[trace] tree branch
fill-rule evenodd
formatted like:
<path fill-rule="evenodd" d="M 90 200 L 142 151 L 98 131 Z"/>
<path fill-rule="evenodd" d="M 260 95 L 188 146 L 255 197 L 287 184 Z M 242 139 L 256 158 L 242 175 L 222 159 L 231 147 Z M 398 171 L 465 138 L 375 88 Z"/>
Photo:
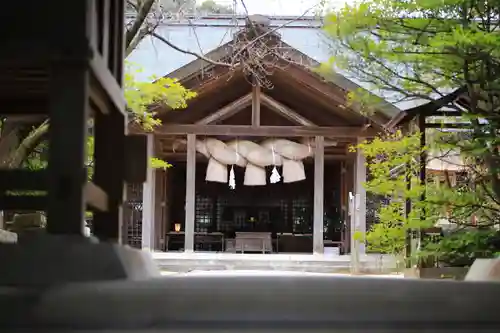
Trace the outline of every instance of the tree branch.
<path fill-rule="evenodd" d="M 215 61 L 204 56 L 199 53 L 183 49 L 177 46 L 160 35 L 153 31 L 149 33 L 151 35 L 167 45 L 177 51 L 186 54 L 195 56 L 195 57 L 208 63 L 217 66 L 222 66 L 231 68 L 235 66 L 231 65 L 233 64 L 216 61 Z"/>
<path fill-rule="evenodd" d="M 146 20 L 150 12 L 155 0 L 143 0 L 139 5 L 139 10 L 137 11 L 137 15 L 133 23 L 126 33 L 125 44 L 125 48 L 128 49 L 131 44 L 133 40 L 137 35 L 143 24 Z"/>

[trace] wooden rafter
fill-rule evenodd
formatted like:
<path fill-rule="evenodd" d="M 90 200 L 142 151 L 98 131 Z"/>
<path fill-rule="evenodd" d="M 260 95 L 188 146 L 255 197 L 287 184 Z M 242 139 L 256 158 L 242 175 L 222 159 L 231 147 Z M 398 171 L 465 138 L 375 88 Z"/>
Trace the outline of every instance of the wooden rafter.
<path fill-rule="evenodd" d="M 215 123 L 226 119 L 236 114 L 244 109 L 252 103 L 252 95 L 253 94 L 249 93 L 227 105 L 215 112 L 196 122 L 196 124 L 201 125 L 206 125 Z"/>
<path fill-rule="evenodd" d="M 373 137 L 377 135 L 377 131 L 372 128 L 358 127 L 330 127 L 308 126 L 261 126 L 257 127 L 246 125 L 193 125 L 168 124 L 159 126 L 155 130 L 156 134 L 161 135 L 182 135 L 191 134 L 213 136 L 256 136 L 279 137 L 303 137 L 322 136 L 336 138 L 344 138 Z"/>
<path fill-rule="evenodd" d="M 261 97 L 262 104 L 267 106 L 273 111 L 287 119 L 299 125 L 304 126 L 316 126 L 318 125 L 305 118 L 293 110 L 282 104 L 271 97 L 266 95 L 267 94 L 262 94 Z"/>

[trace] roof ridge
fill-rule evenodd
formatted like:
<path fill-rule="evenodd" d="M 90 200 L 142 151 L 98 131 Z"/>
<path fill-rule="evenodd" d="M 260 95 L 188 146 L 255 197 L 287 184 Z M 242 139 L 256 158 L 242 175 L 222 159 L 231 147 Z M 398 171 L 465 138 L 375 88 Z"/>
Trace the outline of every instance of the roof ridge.
<path fill-rule="evenodd" d="M 200 20 L 206 19 L 208 20 L 213 19 L 244 20 L 249 16 L 242 14 L 217 14 L 213 14 L 193 15 L 182 15 L 178 20 L 191 20 L 195 19 Z M 309 15 L 305 16 L 297 15 L 271 15 L 257 14 L 262 15 L 272 20 L 285 20 L 308 21 L 321 21 L 323 17 L 320 17 L 316 15 Z M 127 13 L 126 16 L 127 19 L 132 19 L 137 15 L 134 13 Z"/>

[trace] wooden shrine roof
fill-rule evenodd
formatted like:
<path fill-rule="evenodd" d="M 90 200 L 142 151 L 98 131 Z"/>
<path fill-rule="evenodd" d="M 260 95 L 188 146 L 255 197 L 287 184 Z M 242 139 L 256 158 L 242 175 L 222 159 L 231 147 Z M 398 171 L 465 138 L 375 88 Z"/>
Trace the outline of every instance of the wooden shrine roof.
<path fill-rule="evenodd" d="M 379 108 L 370 115 L 363 114 L 358 105 L 346 101 L 348 93 L 362 88 L 338 73 L 333 73 L 324 78 L 314 70 L 320 63 L 280 40 L 280 49 L 287 50 L 268 78 L 273 83 L 271 88 L 261 88 L 266 100 L 262 108 L 263 114 L 261 124 L 271 126 L 292 126 L 290 119 L 281 119 L 268 110 L 270 105 L 277 105 L 285 109 L 293 110 L 295 115 L 299 116 L 299 122 L 303 125 L 328 127 L 335 126 L 370 126 L 381 129 L 401 110 L 386 101 L 382 101 Z M 199 122 L 232 103 L 242 103 L 242 111 L 223 122 L 229 125 L 247 125 L 251 107 L 248 102 L 248 95 L 251 91 L 251 86 L 239 66 L 231 67 L 211 64 L 201 59 L 197 59 L 165 76 L 176 78 L 187 88 L 197 92 L 197 97 L 189 101 L 186 109 L 172 110 L 162 104 L 155 109 L 164 124 L 194 124 Z M 204 55 L 215 62 L 226 63 L 232 48 L 229 42 Z"/>

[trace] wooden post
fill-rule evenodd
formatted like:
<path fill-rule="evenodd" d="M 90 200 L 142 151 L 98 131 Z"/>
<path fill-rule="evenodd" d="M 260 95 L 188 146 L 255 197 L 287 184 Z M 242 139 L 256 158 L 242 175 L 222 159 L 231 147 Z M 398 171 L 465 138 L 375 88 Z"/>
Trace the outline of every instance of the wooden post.
<path fill-rule="evenodd" d="M 87 173 L 84 165 L 87 161 L 87 122 L 90 108 L 88 95 L 89 85 L 89 74 L 85 63 L 77 61 L 70 66 L 62 59 L 52 64 L 50 74 L 49 94 L 50 98 L 50 111 L 48 180 L 49 190 L 47 232 L 54 234 L 64 234 L 83 235 L 85 211 L 84 186 L 87 177 Z M 61 51 L 66 46 L 71 51 L 68 57 L 74 56 L 78 60 L 76 53 L 79 45 L 82 50 L 82 42 L 74 41 L 74 46 L 71 46 L 71 38 L 67 37 L 60 44 Z M 82 8 L 78 7 L 74 11 L 79 13 Z M 70 37 L 75 31 L 67 31 Z M 82 20 L 79 16 L 75 21 Z"/>
<path fill-rule="evenodd" d="M 346 252 L 350 253 L 354 245 L 352 241 L 352 236 L 351 215 L 353 214 L 350 209 L 351 201 L 351 196 L 354 192 L 354 185 L 353 187 L 354 181 L 354 158 L 351 160 L 347 160 L 346 163 L 346 176 L 345 174 L 346 182 L 346 222 L 346 226 L 347 230 L 346 234 L 346 239 L 348 243 L 346 247 Z"/>
<path fill-rule="evenodd" d="M 356 153 L 355 176 L 355 194 L 356 198 L 355 203 L 356 229 L 351 231 L 354 232 L 358 231 L 364 235 L 366 232 L 366 192 L 365 185 L 367 173 L 366 164 L 366 160 L 364 155 L 362 151 L 358 149 Z M 358 252 L 361 255 L 365 253 L 365 242 L 359 243 Z M 359 138 L 358 141 L 360 143 L 365 139 L 363 138 Z"/>
<path fill-rule="evenodd" d="M 351 191 L 349 194 L 349 198 L 348 200 L 349 204 L 348 213 L 349 217 L 350 235 L 350 241 L 351 249 L 350 247 L 351 265 L 351 274 L 355 274 L 359 273 L 359 241 L 355 238 L 357 216 L 356 215 L 357 212 L 355 208 L 356 204 L 356 198 Z"/>
<path fill-rule="evenodd" d="M 165 242 L 164 240 L 166 232 L 165 227 L 165 221 L 163 212 L 165 208 L 166 204 L 166 190 L 165 181 L 166 183 L 167 169 L 163 170 L 157 169 L 155 172 L 155 197 L 154 204 L 155 202 L 154 211 L 155 230 L 154 241 L 154 249 L 163 250 Z"/>
<path fill-rule="evenodd" d="M 260 126 L 260 113 L 261 93 L 261 88 L 259 84 L 259 83 L 254 80 L 254 83 L 252 87 L 252 126 Z"/>
<path fill-rule="evenodd" d="M 324 217 L 323 215 L 324 209 L 324 136 L 316 136 L 315 139 L 314 173 L 314 195 L 313 228 L 313 254 L 322 254 L 324 250 L 323 231 L 324 225 L 323 221 Z"/>
<path fill-rule="evenodd" d="M 185 214 L 185 245 L 184 247 L 186 252 L 190 252 L 194 251 L 195 211 L 195 184 L 196 162 L 196 135 L 192 134 L 187 134 L 187 159 L 186 182 Z"/>
<path fill-rule="evenodd" d="M 142 222 L 142 248 L 146 250 L 154 250 L 155 228 L 155 223 L 154 219 L 155 215 L 155 184 L 156 186 L 155 172 L 148 160 L 147 175 L 146 181 L 143 185 L 143 199 Z M 147 153 L 148 159 L 152 157 L 154 153 L 154 134 L 147 134 Z"/>
<path fill-rule="evenodd" d="M 426 175 L 427 157 L 427 153 L 425 149 L 426 143 L 426 114 L 421 114 L 418 119 L 419 123 L 420 137 L 420 149 L 421 149 L 419 165 L 419 179 L 420 185 L 424 188 L 421 196 L 421 201 L 425 201 L 426 197 Z M 416 253 L 420 247 L 422 235 L 421 234 L 421 230 L 417 228 L 412 234 L 414 241 L 411 243 L 414 243 L 412 250 L 412 253 Z M 425 209 L 423 209 L 420 217 L 421 221 L 425 221 L 426 215 Z M 420 262 L 418 260 L 415 264 L 418 266 Z"/>
<path fill-rule="evenodd" d="M 405 265 L 407 269 L 411 269 L 413 266 L 413 260 L 411 259 L 413 256 L 413 230 L 407 228 L 405 238 L 406 243 L 405 252 L 406 261 Z M 406 188 L 409 192 L 411 189 L 411 167 L 408 162 L 405 167 L 406 177 Z M 412 204 L 410 199 L 406 199 L 405 204 L 405 215 L 406 219 L 408 219 L 412 209 Z M 409 133 L 411 129 L 409 125 L 404 127 L 405 134 Z"/>

